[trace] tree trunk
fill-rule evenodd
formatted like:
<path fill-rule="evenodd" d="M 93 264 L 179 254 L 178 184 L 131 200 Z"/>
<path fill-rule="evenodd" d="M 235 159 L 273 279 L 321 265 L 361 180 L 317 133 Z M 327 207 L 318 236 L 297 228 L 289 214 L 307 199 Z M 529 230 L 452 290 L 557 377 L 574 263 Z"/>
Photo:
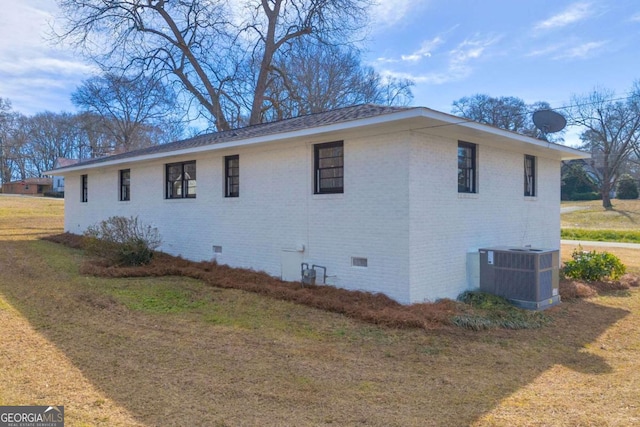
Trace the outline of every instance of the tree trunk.
<path fill-rule="evenodd" d="M 279 17 L 281 1 L 278 0 L 273 3 L 273 9 L 269 9 L 269 3 L 265 1 L 262 2 L 262 7 L 268 20 L 267 31 L 263 41 L 264 45 L 264 52 L 261 60 L 259 73 L 257 79 L 253 99 L 249 123 L 251 125 L 259 124 L 261 120 L 262 109 L 264 101 L 268 78 L 274 54 L 277 48 L 275 40 L 275 36 L 277 21 Z"/>
<path fill-rule="evenodd" d="M 607 181 L 603 183 L 601 189 L 602 201 L 603 207 L 606 209 L 610 209 L 613 207 L 611 201 L 610 194 L 611 188 L 611 184 Z"/>

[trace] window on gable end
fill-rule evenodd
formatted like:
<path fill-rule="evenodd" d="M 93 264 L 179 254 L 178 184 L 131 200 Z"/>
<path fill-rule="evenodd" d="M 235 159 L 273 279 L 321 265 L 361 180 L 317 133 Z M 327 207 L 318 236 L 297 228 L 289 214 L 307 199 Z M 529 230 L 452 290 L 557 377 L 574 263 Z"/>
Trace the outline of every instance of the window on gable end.
<path fill-rule="evenodd" d="M 477 184 L 476 180 L 477 176 L 477 148 L 476 144 L 459 141 L 458 144 L 458 193 L 477 193 Z"/>
<path fill-rule="evenodd" d="M 524 197 L 536 197 L 536 160 L 535 156 L 525 155 L 524 158 Z"/>
<path fill-rule="evenodd" d="M 81 202 L 84 203 L 88 202 L 88 175 L 84 174 L 85 175 L 81 175 Z"/>

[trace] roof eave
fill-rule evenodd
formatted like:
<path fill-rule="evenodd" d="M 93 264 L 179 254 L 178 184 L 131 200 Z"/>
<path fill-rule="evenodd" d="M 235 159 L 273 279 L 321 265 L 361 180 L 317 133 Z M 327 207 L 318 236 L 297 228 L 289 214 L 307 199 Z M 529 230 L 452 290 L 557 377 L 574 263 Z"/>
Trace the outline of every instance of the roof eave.
<path fill-rule="evenodd" d="M 370 126 L 406 121 L 410 122 L 408 129 L 428 132 L 440 128 L 455 126 L 472 131 L 494 136 L 506 140 L 517 141 L 522 144 L 530 144 L 539 148 L 555 152 L 563 160 L 588 158 L 589 154 L 573 148 L 537 139 L 441 112 L 424 107 L 419 107 L 381 115 L 292 131 L 278 133 L 226 142 L 222 142 L 164 152 L 115 159 L 87 165 L 75 165 L 44 172 L 48 175 L 63 175 L 67 173 L 113 166 L 143 161 L 156 160 L 171 157 L 267 143 L 307 137 L 316 137 L 323 134 L 347 131 Z"/>
<path fill-rule="evenodd" d="M 165 152 L 122 158 L 111 161 L 107 160 L 103 162 L 85 165 L 80 164 L 43 172 L 48 175 L 63 175 L 68 172 L 73 172 L 142 161 L 146 161 L 178 156 L 238 147 L 247 146 L 307 137 L 314 137 L 322 134 L 350 130 L 377 124 L 382 124 L 415 117 L 415 114 L 407 114 L 416 111 L 413 109 L 404 111 L 332 124 L 303 129 L 226 142 L 214 143 L 197 147 L 192 147 Z"/>

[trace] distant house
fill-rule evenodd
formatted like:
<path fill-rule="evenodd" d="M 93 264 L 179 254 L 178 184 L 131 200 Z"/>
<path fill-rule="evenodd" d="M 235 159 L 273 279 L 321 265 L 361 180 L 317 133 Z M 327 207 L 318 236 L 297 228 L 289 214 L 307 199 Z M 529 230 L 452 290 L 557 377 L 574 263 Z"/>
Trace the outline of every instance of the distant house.
<path fill-rule="evenodd" d="M 462 290 L 478 287 L 478 249 L 496 245 L 560 248 L 560 161 L 589 157 L 576 149 L 543 141 L 422 107 L 411 108 L 362 105 L 208 135 L 79 163 L 47 172 L 65 177 L 65 231 L 81 234 L 90 225 L 114 215 L 138 216 L 142 222 L 158 228 L 164 241 L 160 250 L 194 260 L 215 260 L 219 263 L 264 271 L 288 281 L 300 281 L 302 263 L 326 267 L 326 283 L 339 287 L 383 293 L 404 304 L 456 297 Z"/>
<path fill-rule="evenodd" d="M 40 196 L 44 195 L 44 193 L 52 190 L 52 178 L 29 178 L 24 180 L 5 183 L 2 186 L 2 193 L 9 194 Z"/>
<path fill-rule="evenodd" d="M 78 163 L 79 160 L 75 159 L 71 159 L 60 157 L 56 159 L 54 167 L 55 169 L 70 166 L 74 164 Z M 59 175 L 53 177 L 53 191 L 59 193 L 64 193 L 64 176 Z"/>

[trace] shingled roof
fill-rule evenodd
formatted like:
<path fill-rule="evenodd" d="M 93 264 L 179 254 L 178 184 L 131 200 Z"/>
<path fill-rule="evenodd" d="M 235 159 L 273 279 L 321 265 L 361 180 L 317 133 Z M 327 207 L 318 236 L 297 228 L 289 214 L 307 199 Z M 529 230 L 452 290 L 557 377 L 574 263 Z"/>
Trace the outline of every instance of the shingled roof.
<path fill-rule="evenodd" d="M 411 109 L 417 107 L 405 107 L 385 106 L 370 104 L 363 104 L 314 114 L 241 128 L 197 136 L 192 138 L 103 157 L 84 161 L 72 165 L 61 167 L 55 170 L 61 170 L 65 168 L 96 164 L 104 162 L 124 159 L 153 154 L 168 153 L 175 151 L 204 146 L 265 136 L 342 123 L 350 121 L 369 118 Z"/>

